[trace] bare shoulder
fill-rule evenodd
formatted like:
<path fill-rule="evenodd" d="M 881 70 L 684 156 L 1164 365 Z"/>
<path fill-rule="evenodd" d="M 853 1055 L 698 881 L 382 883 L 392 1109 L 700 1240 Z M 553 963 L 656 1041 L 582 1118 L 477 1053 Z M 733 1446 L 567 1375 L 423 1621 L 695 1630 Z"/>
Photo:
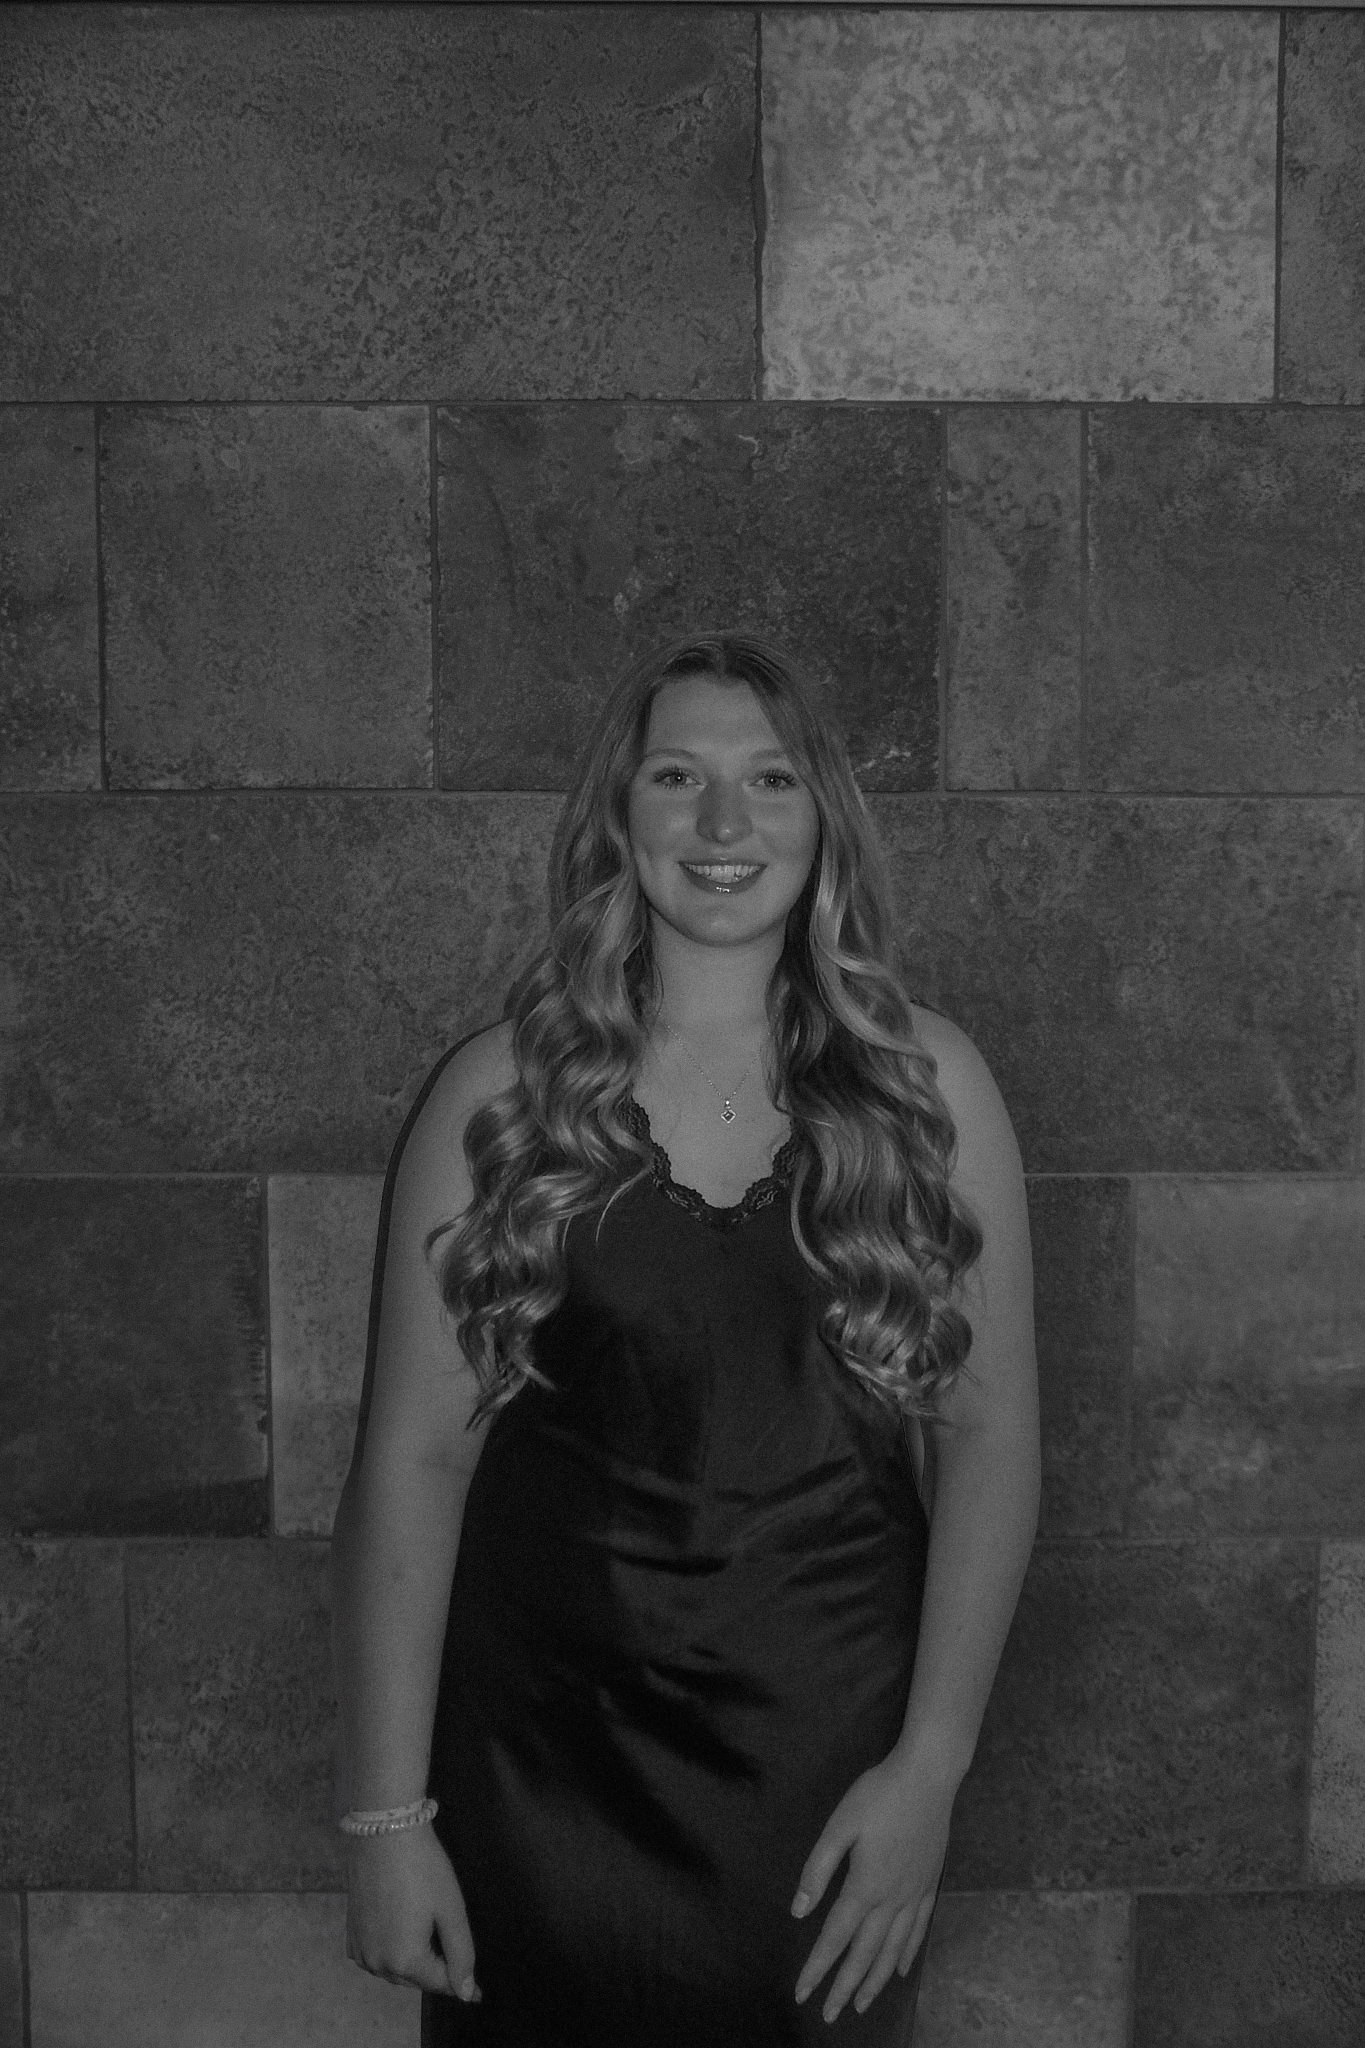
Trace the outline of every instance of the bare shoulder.
<path fill-rule="evenodd" d="M 503 1020 L 467 1038 L 445 1059 L 433 1081 L 413 1126 L 412 1138 L 422 1126 L 435 1127 L 447 1138 L 456 1126 L 460 1131 L 476 1110 L 512 1084 L 517 1075 L 512 1043 L 514 1027 L 510 1020 Z"/>
<path fill-rule="evenodd" d="M 368 1459 L 403 1471 L 416 1459 L 471 1470 L 482 1441 L 482 1428 L 469 1427 L 479 1383 L 460 1349 L 440 1292 L 437 1266 L 448 1228 L 466 1212 L 474 1193 L 463 1141 L 470 1117 L 515 1079 L 511 1023 L 502 1022 L 471 1036 L 443 1059 L 426 1083 L 395 1168 L 384 1254 L 379 1322 L 361 1401 L 356 1452 Z"/>
<path fill-rule="evenodd" d="M 994 1152 L 1003 1166 L 1018 1168 L 1018 1146 L 1006 1104 L 988 1064 L 968 1034 L 947 1016 L 919 1005 L 911 1005 L 916 1034 L 935 1062 L 937 1084 L 957 1128 L 960 1157 L 965 1166 L 970 1160 L 978 1170 Z"/>
<path fill-rule="evenodd" d="M 979 1258 L 961 1279 L 962 1299 L 973 1328 L 972 1383 L 961 1382 L 947 1405 L 949 1414 L 966 1423 L 1003 1422 L 1034 1457 L 1037 1450 L 1037 1374 L 1033 1325 L 1033 1279 L 1025 1178 L 1020 1151 L 1009 1113 L 989 1066 L 967 1033 L 945 1015 L 912 1005 L 916 1033 L 936 1064 L 936 1081 L 956 1127 L 957 1147 L 951 1178 L 980 1225 L 983 1241 Z"/>
<path fill-rule="evenodd" d="M 466 1128 L 475 1113 L 515 1079 L 511 1022 L 504 1021 L 475 1033 L 447 1055 L 426 1083 L 421 1104 L 408 1131 L 396 1171 L 394 1200 L 402 1207 L 408 1225 L 425 1227 L 463 1211 L 473 1194 L 462 1144 Z"/>

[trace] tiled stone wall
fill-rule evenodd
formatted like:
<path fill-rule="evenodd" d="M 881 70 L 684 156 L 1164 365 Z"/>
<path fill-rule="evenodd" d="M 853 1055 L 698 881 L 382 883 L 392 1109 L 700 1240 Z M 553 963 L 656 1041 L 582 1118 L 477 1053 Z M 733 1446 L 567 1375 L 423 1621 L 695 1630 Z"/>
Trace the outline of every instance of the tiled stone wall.
<path fill-rule="evenodd" d="M 354 1423 L 382 1177 L 407 1107 L 442 1050 L 498 1014 L 505 985 L 544 932 L 544 861 L 577 739 L 622 658 L 691 621 L 747 620 L 807 650 L 889 845 L 918 992 L 972 1032 L 1005 1088 L 1030 1174 L 1046 1463 L 1042 1529 L 957 1823 L 922 1996 L 921 2048 L 1357 2048 L 1365 2033 L 1365 1236 L 1360 1110 L 1365 572 L 1365 13 L 1308 9 L 766 8 L 9 6 L 0 12 L 0 1073 L 0 1473 L 0 2039 L 30 2048 L 416 2043 L 415 2000 L 347 1964 L 332 1805 L 326 1542 Z"/>

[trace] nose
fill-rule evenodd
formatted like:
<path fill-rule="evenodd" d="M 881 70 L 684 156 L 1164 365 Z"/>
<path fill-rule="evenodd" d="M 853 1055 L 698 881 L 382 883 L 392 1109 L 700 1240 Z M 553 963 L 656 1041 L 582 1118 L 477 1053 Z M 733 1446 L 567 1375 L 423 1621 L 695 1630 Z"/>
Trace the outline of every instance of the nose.
<path fill-rule="evenodd" d="M 698 807 L 697 828 L 701 835 L 724 845 L 744 839 L 750 831 L 750 820 L 742 788 L 736 785 L 711 783 L 707 785 Z"/>

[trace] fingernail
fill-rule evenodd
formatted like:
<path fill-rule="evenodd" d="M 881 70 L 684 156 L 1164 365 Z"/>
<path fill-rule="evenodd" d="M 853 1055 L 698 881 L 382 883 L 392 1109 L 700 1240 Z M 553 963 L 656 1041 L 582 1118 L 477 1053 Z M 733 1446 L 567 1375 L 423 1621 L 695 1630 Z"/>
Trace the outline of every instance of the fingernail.
<path fill-rule="evenodd" d="M 460 1986 L 458 1996 L 468 2003 L 474 1999 L 477 1991 L 477 1986 L 473 1976 L 468 1976 Z"/>
<path fill-rule="evenodd" d="M 809 1908 L 811 1902 L 808 1894 L 803 1890 L 798 1890 L 792 1904 L 791 1911 L 794 1916 L 801 1917 Z"/>
<path fill-rule="evenodd" d="M 839 2007 L 826 2007 L 823 2013 L 823 2017 L 826 2023 L 831 2023 L 836 2019 Z"/>
<path fill-rule="evenodd" d="M 802 1987 L 798 1986 L 795 1996 L 796 2002 L 799 2004 L 803 2003 L 810 1994 L 810 1986 Z"/>

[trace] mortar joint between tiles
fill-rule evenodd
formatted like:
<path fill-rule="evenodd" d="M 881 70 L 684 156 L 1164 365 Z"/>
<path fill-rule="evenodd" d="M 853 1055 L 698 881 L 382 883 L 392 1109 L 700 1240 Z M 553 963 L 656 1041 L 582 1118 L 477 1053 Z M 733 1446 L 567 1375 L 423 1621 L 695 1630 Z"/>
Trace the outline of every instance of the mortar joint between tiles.
<path fill-rule="evenodd" d="M 1359 956 L 1357 980 L 1356 1111 L 1355 1172 L 1365 1171 L 1365 914 L 1362 914 L 1358 936 Z M 1365 828 L 1361 833 L 1360 855 L 1361 865 L 1357 897 L 1358 903 L 1365 904 Z M 1365 806 L 1362 806 L 1362 826 L 1365 826 Z"/>
<path fill-rule="evenodd" d="M 754 300 L 753 317 L 754 355 L 753 384 L 755 401 L 764 399 L 765 366 L 764 359 L 762 273 L 766 228 L 766 195 L 763 164 L 762 106 L 762 8 L 757 6 L 754 11 L 754 140 L 750 182 L 753 225 Z"/>
<path fill-rule="evenodd" d="M 1119 1499 L 1119 1536 L 1125 1540 L 1130 1534 L 1131 1504 L 1134 1487 L 1132 1452 L 1138 1273 L 1139 1184 L 1134 1176 L 1128 1175 L 1126 1181 L 1127 1242 L 1125 1249 L 1127 1276 L 1126 1328 L 1121 1353 L 1122 1380 L 1121 1419 L 1121 1487 Z"/>
<path fill-rule="evenodd" d="M 95 571 L 97 690 L 99 785 L 100 791 L 108 791 L 110 784 L 107 739 L 106 610 L 102 514 L 101 470 L 101 445 L 104 407 L 97 403 L 93 408 L 93 488 Z"/>
<path fill-rule="evenodd" d="M 21 1888 L 19 1892 L 20 1956 L 21 2048 L 32 2048 L 31 2013 L 31 1973 L 28 1901 L 27 1888 Z"/>
<path fill-rule="evenodd" d="M 1305 1887 L 1313 1884 L 1313 1786 L 1317 1685 L 1317 1651 L 1320 1621 L 1320 1602 L 1323 1571 L 1323 1537 L 1319 1535 L 1314 1544 L 1314 1567 L 1310 1592 L 1309 1667 L 1306 1691 L 1306 1717 L 1303 1785 L 1303 1828 L 1301 1852 L 1300 1881 Z"/>
<path fill-rule="evenodd" d="M 264 1172 L 257 1177 L 260 1190 L 259 1273 L 262 1308 L 262 1328 L 267 1469 L 267 1532 L 272 1538 L 277 1532 L 276 1507 L 276 1463 L 274 1438 L 273 1339 L 271 1311 L 270 1256 L 270 1221 L 269 1174 Z"/>
<path fill-rule="evenodd" d="M 1276 153 L 1274 183 L 1273 321 L 1272 326 L 1272 402 L 1279 402 L 1281 395 L 1281 320 L 1284 123 L 1287 36 L 1287 12 L 1281 8 L 1278 23 L 1276 125 Z"/>
<path fill-rule="evenodd" d="M 131 1589 L 128 1565 L 128 1548 L 125 1542 L 119 1552 L 123 1602 L 129 1805 L 129 1830 L 131 1865 L 131 1890 L 136 1891 L 139 1886 L 139 1847 L 138 1843 L 133 1649 L 133 1637 L 131 1617 Z"/>
<path fill-rule="evenodd" d="M 441 594 L 438 515 L 438 448 L 437 409 L 434 401 L 428 408 L 429 444 L 429 519 L 431 639 L 431 787 L 435 792 L 440 790 L 440 599 Z"/>
<path fill-rule="evenodd" d="M 1079 527 L 1080 531 L 1079 596 L 1079 699 L 1078 768 L 1080 792 L 1088 792 L 1090 787 L 1089 762 L 1089 721 L 1090 699 L 1089 674 L 1089 533 L 1090 511 L 1088 488 L 1089 439 L 1089 409 L 1082 405 L 1079 416 Z"/>
<path fill-rule="evenodd" d="M 939 523 L 940 554 L 938 600 L 939 621 L 938 644 L 938 703 L 939 725 L 937 756 L 937 785 L 940 796 L 947 793 L 948 731 L 950 710 L 949 647 L 949 409 L 945 404 L 940 413 L 939 457 L 940 518 Z"/>

